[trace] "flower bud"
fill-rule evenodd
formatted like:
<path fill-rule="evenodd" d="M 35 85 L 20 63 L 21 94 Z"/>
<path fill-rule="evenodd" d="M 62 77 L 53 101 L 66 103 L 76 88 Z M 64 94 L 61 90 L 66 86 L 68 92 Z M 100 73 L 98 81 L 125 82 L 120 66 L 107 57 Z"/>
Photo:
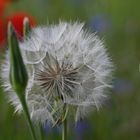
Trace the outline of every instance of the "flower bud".
<path fill-rule="evenodd" d="M 35 26 L 36 24 L 36 20 L 33 18 L 35 17 L 33 17 L 27 13 L 23 12 L 18 12 L 14 13 L 10 15 L 6 18 L 6 22 L 7 24 L 10 20 L 13 26 L 17 36 L 20 41 L 23 41 L 24 37 L 24 28 L 23 30 L 24 23 L 24 19 L 28 19 L 30 23 L 30 26 L 31 28 Z"/>
<path fill-rule="evenodd" d="M 13 27 L 11 22 L 9 22 L 8 25 L 8 47 L 10 51 L 10 73 L 9 71 L 10 80 L 12 87 L 16 92 L 20 99 L 21 96 L 22 98 L 22 94 L 25 90 L 27 85 L 28 77 L 26 69 L 23 61 L 19 47 L 18 41 Z"/>
<path fill-rule="evenodd" d="M 31 29 L 30 23 L 29 22 L 29 18 L 27 17 L 25 17 L 23 21 L 23 37 L 26 39 L 27 38 L 29 33 Z"/>

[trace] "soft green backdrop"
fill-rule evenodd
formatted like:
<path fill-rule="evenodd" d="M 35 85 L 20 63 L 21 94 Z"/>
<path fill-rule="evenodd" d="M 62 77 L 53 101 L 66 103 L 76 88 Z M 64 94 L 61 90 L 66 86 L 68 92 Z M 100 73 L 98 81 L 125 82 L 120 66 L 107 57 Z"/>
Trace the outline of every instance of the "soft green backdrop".
<path fill-rule="evenodd" d="M 89 27 L 92 31 L 96 31 L 104 40 L 109 52 L 115 66 L 114 80 L 113 82 L 114 88 L 109 94 L 110 100 L 98 111 L 94 111 L 92 115 L 89 117 L 88 121 L 86 120 L 88 126 L 83 126 L 82 131 L 80 127 L 79 133 L 85 133 L 83 139 L 78 136 L 81 134 L 76 134 L 70 131 L 69 138 L 71 140 L 139 140 L 140 138 L 140 74 L 139 70 L 140 56 L 140 0 L 18 0 L 7 7 L 5 15 L 9 15 L 14 12 L 21 11 L 25 11 L 37 19 L 38 24 L 45 24 L 57 22 L 61 19 L 70 21 L 76 20 L 80 21 L 85 22 L 87 27 Z M 31 140 L 29 131 L 24 119 L 23 116 L 13 115 L 14 109 L 6 102 L 4 94 L 1 89 L 0 92 L 0 140 Z M 48 138 L 46 139 L 57 140 L 61 138 L 60 133 L 58 133 L 62 130 L 53 130 L 52 132 L 47 130 Z M 87 127 L 90 129 L 87 132 Z"/>

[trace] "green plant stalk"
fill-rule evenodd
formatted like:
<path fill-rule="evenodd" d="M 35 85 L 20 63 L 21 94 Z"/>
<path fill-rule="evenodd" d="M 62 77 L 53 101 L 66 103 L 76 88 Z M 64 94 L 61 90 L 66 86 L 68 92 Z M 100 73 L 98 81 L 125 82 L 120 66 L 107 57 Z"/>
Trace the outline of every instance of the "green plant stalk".
<path fill-rule="evenodd" d="M 67 118 L 66 118 L 63 123 L 62 136 L 62 140 L 67 140 Z"/>
<path fill-rule="evenodd" d="M 31 134 L 32 134 L 32 138 L 35 140 L 37 140 L 35 133 L 35 132 L 32 121 L 31 120 L 29 112 L 26 101 L 24 97 L 22 99 L 20 96 L 20 100 L 23 108 L 24 114 L 30 128 Z M 23 95 L 24 95 L 24 94 L 23 93 Z"/>
<path fill-rule="evenodd" d="M 43 126 L 42 125 L 42 124 L 39 125 L 40 131 L 40 136 L 41 140 L 45 140 L 46 139 Z"/>
<path fill-rule="evenodd" d="M 33 124 L 32 124 L 28 108 L 26 103 L 25 96 L 25 92 L 28 80 L 28 74 L 26 70 L 20 50 L 18 40 L 14 30 L 14 28 L 11 22 L 9 22 L 8 25 L 8 45 L 10 53 L 10 68 L 9 77 L 12 88 L 14 89 L 22 105 L 24 113 L 28 123 L 31 130 L 31 134 L 32 134 L 34 140 L 37 140 L 34 129 Z"/>

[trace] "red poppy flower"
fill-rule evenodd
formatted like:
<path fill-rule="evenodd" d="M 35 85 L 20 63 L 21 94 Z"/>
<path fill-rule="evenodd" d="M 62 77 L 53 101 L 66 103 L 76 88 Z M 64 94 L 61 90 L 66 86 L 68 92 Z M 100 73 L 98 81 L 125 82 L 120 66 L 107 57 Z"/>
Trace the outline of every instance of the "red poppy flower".
<path fill-rule="evenodd" d="M 0 0 L 0 16 L 1 18 L 4 14 L 4 11 L 8 3 L 15 2 L 17 0 Z"/>
<path fill-rule="evenodd" d="M 2 19 L 0 19 L 0 49 L 2 47 L 5 39 L 5 33 L 6 35 L 4 23 Z"/>
<path fill-rule="evenodd" d="M 10 21 L 11 21 L 13 25 L 15 28 L 15 30 L 19 38 L 22 39 L 23 35 L 23 21 L 26 16 L 28 18 L 30 22 L 30 26 L 33 27 L 34 27 L 36 23 L 34 18 L 27 14 L 23 12 L 18 12 L 20 13 L 16 13 L 12 15 L 11 14 L 8 18 L 7 16 L 7 22 Z"/>
<path fill-rule="evenodd" d="M 16 32 L 19 39 L 22 40 L 23 36 L 23 21 L 26 16 L 29 20 L 31 28 L 32 27 L 34 27 L 36 23 L 34 18 L 31 16 L 23 12 L 18 12 L 20 13 L 16 13 L 11 15 L 6 18 L 6 21 L 3 20 L 5 19 L 0 19 L 0 47 L 4 46 L 4 45 L 6 38 L 7 28 L 7 24 L 10 20 L 11 21 L 14 27 Z"/>
<path fill-rule="evenodd" d="M 7 3 L 5 0 L 0 0 L 0 16 L 2 16 L 4 12 L 5 7 Z"/>

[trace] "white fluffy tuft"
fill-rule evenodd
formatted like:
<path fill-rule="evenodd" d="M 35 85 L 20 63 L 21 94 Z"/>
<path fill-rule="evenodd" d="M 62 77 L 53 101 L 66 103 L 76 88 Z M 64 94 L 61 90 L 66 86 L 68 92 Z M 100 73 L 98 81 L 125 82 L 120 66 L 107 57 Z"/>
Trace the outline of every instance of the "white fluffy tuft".
<path fill-rule="evenodd" d="M 61 117 L 62 109 L 65 103 L 66 104 L 78 107 L 75 114 L 75 119 L 77 120 L 86 116 L 95 107 L 99 108 L 102 103 L 102 101 L 106 96 L 104 92 L 105 88 L 111 87 L 110 82 L 111 80 L 112 64 L 102 41 L 94 34 L 88 32 L 83 29 L 84 23 L 73 23 L 61 22 L 57 25 L 52 25 L 45 27 L 40 27 L 34 28 L 30 35 L 30 37 L 20 44 L 21 51 L 29 74 L 29 79 L 28 86 L 26 92 L 26 97 L 28 105 L 32 119 L 36 121 L 40 121 L 43 123 L 47 120 L 54 124 L 56 123 L 57 119 Z M 20 103 L 16 95 L 12 89 L 10 85 L 9 78 L 9 55 L 7 51 L 6 56 L 5 63 L 3 64 L 1 69 L 2 73 L 3 86 L 6 92 L 8 91 L 8 97 L 10 102 L 16 107 L 15 111 L 21 112 L 22 108 Z M 49 81 L 48 77 L 53 78 L 55 72 L 59 77 L 55 77 L 54 84 L 50 83 L 51 88 L 47 85 Z M 63 96 L 62 102 L 55 101 L 55 98 Z M 57 73 L 58 67 L 61 69 L 61 72 Z M 48 80 L 44 82 L 44 76 Z M 54 71 L 50 72 L 48 71 L 53 69 Z M 40 75 L 40 78 L 38 75 L 38 71 Z M 75 74 L 70 74 L 72 72 Z M 55 90 L 58 88 L 58 91 Z"/>

